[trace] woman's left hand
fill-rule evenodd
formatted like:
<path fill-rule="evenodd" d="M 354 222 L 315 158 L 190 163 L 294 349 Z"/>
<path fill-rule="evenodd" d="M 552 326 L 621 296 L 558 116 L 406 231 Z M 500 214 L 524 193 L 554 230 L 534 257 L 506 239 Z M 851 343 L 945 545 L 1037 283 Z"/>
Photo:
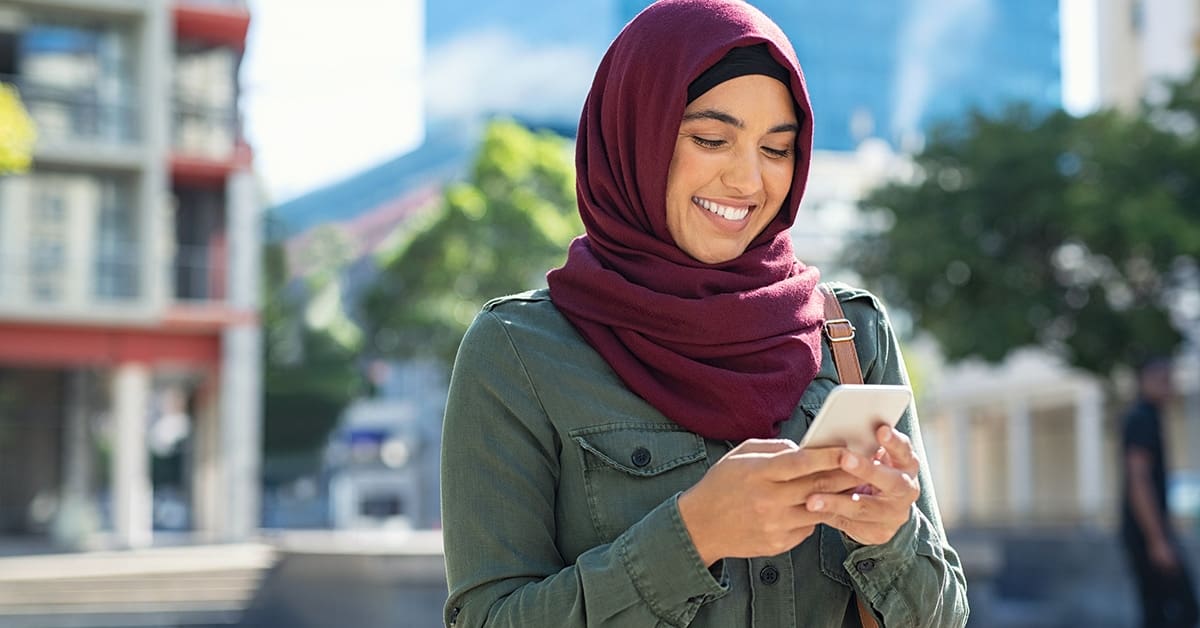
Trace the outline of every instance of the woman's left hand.
<path fill-rule="evenodd" d="M 876 435 L 883 452 L 871 460 L 845 450 L 841 457 L 841 469 L 863 480 L 866 486 L 841 494 L 811 494 L 805 503 L 809 511 L 826 514 L 825 523 L 840 530 L 854 540 L 865 545 L 875 545 L 888 542 L 911 516 L 911 509 L 921 491 L 918 482 L 919 462 L 914 452 L 911 440 L 904 434 L 885 425 L 878 428 Z"/>

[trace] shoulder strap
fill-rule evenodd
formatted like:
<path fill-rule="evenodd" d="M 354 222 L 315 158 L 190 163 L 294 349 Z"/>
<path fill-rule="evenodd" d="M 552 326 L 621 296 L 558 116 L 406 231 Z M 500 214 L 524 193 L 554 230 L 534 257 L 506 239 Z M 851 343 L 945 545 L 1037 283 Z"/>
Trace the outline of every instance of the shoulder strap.
<path fill-rule="evenodd" d="M 863 376 L 854 341 L 856 329 L 845 316 L 839 301 L 828 284 L 819 284 L 823 294 L 825 311 L 824 334 L 830 346 L 831 352 L 839 377 L 841 384 L 864 384 Z"/>
<path fill-rule="evenodd" d="M 854 341 L 856 329 L 845 316 L 839 301 L 828 284 L 823 283 L 819 285 L 824 297 L 824 307 L 825 313 L 824 334 L 830 345 L 831 353 L 841 384 L 863 384 L 864 380 Z M 879 624 L 872 613 L 859 595 L 854 594 L 860 622 L 863 628 L 878 628 Z"/>

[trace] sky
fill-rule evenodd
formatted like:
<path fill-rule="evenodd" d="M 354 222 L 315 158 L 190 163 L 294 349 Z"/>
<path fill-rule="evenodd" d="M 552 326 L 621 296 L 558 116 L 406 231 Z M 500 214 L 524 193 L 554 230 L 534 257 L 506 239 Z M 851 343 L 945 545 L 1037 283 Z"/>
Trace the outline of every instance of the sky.
<path fill-rule="evenodd" d="M 337 0 L 249 0 L 251 25 L 241 71 L 246 136 L 255 152 L 255 163 L 273 205 L 378 164 L 418 145 L 422 131 L 423 0 Z"/>
<path fill-rule="evenodd" d="M 486 60 L 448 51 L 427 63 L 424 47 L 424 0 L 338 0 L 333 10 L 328 0 L 249 0 L 252 19 L 242 70 L 245 133 L 255 152 L 255 161 L 272 206 L 347 177 L 411 150 L 422 142 L 425 99 L 444 110 L 466 96 L 494 100 L 499 107 L 514 94 L 534 89 L 548 98 L 569 97 L 590 83 L 591 75 L 577 68 L 594 65 L 594 60 L 571 55 L 569 50 L 534 50 L 497 31 L 479 35 L 496 40 L 496 54 Z M 1079 116 L 1093 109 L 1098 99 L 1095 29 L 1097 0 L 1060 0 L 1063 53 L 1063 100 L 1066 110 Z M 545 86 L 521 79 L 522 70 L 558 68 L 550 74 L 564 77 L 557 96 L 546 92 Z M 458 66 L 477 69 L 474 78 L 423 85 L 423 78 L 431 67 L 439 69 L 430 76 L 459 76 Z M 459 91 L 464 84 L 476 86 L 472 92 Z"/>

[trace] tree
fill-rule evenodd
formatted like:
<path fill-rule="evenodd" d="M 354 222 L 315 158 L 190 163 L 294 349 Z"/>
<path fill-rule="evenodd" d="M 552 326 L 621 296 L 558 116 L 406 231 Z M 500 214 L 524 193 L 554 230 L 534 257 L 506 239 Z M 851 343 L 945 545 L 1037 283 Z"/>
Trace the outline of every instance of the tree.
<path fill-rule="evenodd" d="M 358 347 L 343 345 L 326 330 L 310 328 L 305 319 L 309 286 L 289 282 L 282 244 L 272 243 L 264 251 L 264 281 L 265 293 L 261 312 L 264 329 L 264 460 L 269 482 L 285 479 L 301 470 L 312 471 L 318 469 L 320 453 L 330 430 L 337 422 L 344 407 L 365 388 L 357 366 Z"/>
<path fill-rule="evenodd" d="M 22 105 L 20 98 L 15 88 L 9 84 L 0 83 L 0 175 L 24 173 L 31 165 L 33 145 L 36 139 L 35 126 Z"/>
<path fill-rule="evenodd" d="M 848 248 L 847 262 L 891 302 L 911 313 L 917 325 L 933 334 L 951 360 L 975 355 L 997 362 L 1013 348 L 1033 344 L 1050 345 L 1077 366 L 1102 375 L 1148 354 L 1169 352 L 1180 340 L 1181 304 L 1196 296 L 1196 260 L 1200 252 L 1200 145 L 1196 132 L 1200 114 L 1200 74 L 1172 88 L 1170 98 L 1131 117 L 1107 110 L 1077 119 L 1061 111 L 1040 115 L 1020 106 L 993 118 L 974 112 L 962 124 L 935 129 L 925 149 L 914 157 L 917 175 L 910 181 L 891 182 L 867 196 L 864 209 L 882 214 L 889 228 L 862 236 Z"/>
<path fill-rule="evenodd" d="M 582 232 L 574 192 L 574 175 L 566 140 L 549 133 L 534 133 L 512 121 L 496 121 L 488 126 L 468 180 L 448 187 L 440 207 L 410 233 L 410 237 L 383 259 L 381 274 L 362 302 L 367 330 L 375 354 L 396 358 L 434 357 L 449 365 L 469 323 L 487 299 L 544 285 L 544 272 L 562 263 L 570 239 Z"/>

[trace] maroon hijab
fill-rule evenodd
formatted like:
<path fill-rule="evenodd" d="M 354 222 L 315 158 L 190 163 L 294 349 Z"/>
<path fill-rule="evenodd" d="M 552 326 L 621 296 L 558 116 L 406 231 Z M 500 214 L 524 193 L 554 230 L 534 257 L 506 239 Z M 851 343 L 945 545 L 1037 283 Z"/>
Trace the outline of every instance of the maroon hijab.
<path fill-rule="evenodd" d="M 601 61 L 582 113 L 576 153 L 578 206 L 587 232 L 572 243 L 565 265 L 547 274 L 552 301 L 628 387 L 677 424 L 708 438 L 735 440 L 776 435 L 820 367 L 823 302 L 816 288 L 819 272 L 796 261 L 787 229 L 794 223 L 808 174 L 812 140 L 812 115 L 801 70 L 792 47 L 780 29 L 756 8 L 735 0 L 661 0 L 649 6 L 624 28 Z M 676 246 L 666 227 L 666 181 L 690 83 L 733 48 L 765 43 L 774 59 L 791 73 L 791 89 L 798 111 L 797 157 L 791 190 L 778 215 L 738 258 L 718 265 L 698 262 Z"/>

